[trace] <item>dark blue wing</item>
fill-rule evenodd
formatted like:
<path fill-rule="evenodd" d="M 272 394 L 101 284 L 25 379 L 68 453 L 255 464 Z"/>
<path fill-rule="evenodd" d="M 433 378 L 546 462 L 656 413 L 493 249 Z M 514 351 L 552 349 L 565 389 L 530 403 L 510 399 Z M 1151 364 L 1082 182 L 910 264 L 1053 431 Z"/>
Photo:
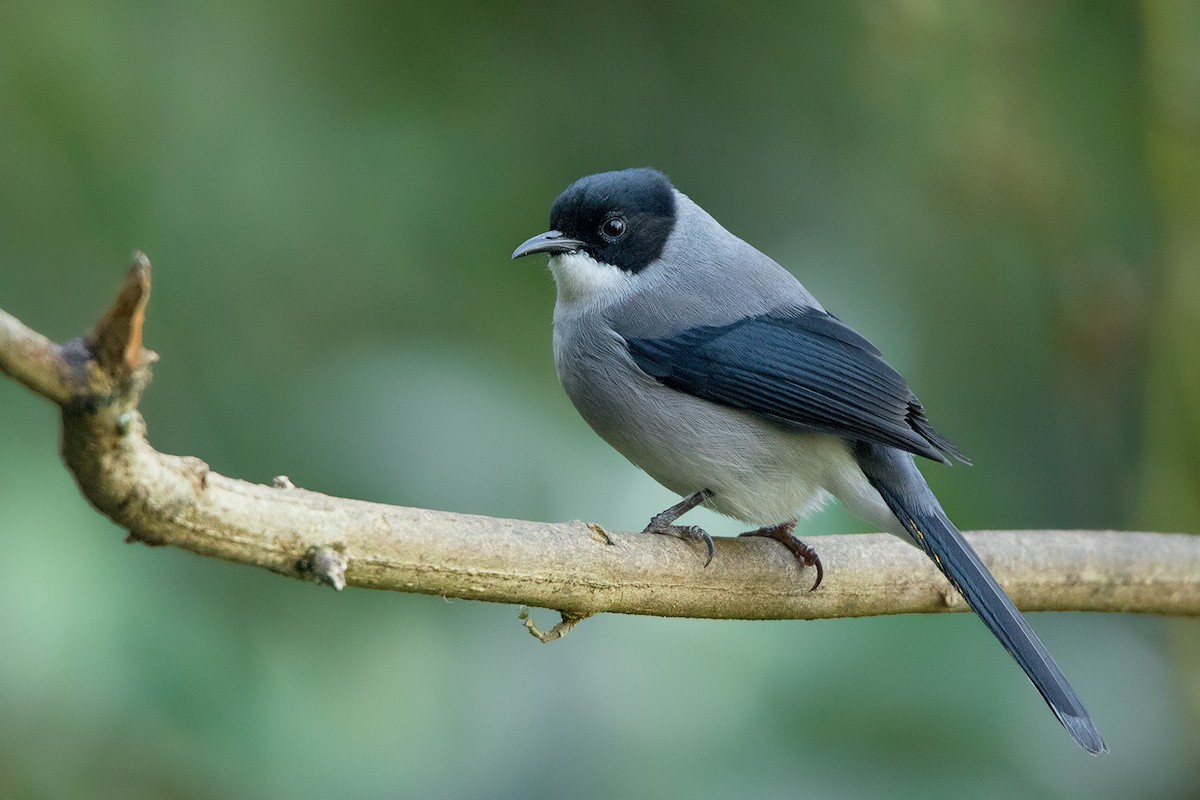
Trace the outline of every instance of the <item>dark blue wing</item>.
<path fill-rule="evenodd" d="M 788 315 L 762 315 L 722 326 L 697 327 L 662 339 L 627 339 L 629 350 L 638 367 L 669 387 L 720 404 L 760 414 L 787 425 L 834 434 L 849 440 L 877 442 L 946 463 L 946 454 L 967 462 L 958 449 L 930 426 L 922 406 L 902 378 L 867 340 L 826 312 L 811 310 Z"/>

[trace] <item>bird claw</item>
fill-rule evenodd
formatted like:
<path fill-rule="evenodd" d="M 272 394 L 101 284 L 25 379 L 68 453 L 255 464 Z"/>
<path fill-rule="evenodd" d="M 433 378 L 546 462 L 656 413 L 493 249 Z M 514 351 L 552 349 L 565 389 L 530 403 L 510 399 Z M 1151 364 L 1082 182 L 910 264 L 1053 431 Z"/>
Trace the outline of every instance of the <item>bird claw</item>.
<path fill-rule="evenodd" d="M 706 547 L 706 557 L 703 566 L 707 567 L 712 561 L 714 554 L 714 544 L 712 536 L 703 529 L 697 526 L 681 526 L 661 523 L 659 519 L 662 515 L 657 515 L 643 531 L 643 533 L 670 535 L 685 541 L 702 541 Z"/>
<path fill-rule="evenodd" d="M 779 542 L 784 545 L 803 566 L 816 568 L 816 578 L 809 591 L 815 591 L 822 582 L 824 573 L 823 565 L 818 553 L 811 547 L 793 535 L 795 523 L 791 522 L 757 529 L 740 534 L 741 537 L 754 536 L 769 538 Z"/>
<path fill-rule="evenodd" d="M 703 541 L 706 547 L 707 555 L 703 566 L 707 567 L 712 561 L 714 553 L 714 545 L 712 536 L 698 526 L 679 526 L 673 524 L 680 516 L 707 501 L 713 493 L 706 489 L 691 494 L 673 506 L 654 516 L 642 533 L 671 535 L 686 541 Z"/>

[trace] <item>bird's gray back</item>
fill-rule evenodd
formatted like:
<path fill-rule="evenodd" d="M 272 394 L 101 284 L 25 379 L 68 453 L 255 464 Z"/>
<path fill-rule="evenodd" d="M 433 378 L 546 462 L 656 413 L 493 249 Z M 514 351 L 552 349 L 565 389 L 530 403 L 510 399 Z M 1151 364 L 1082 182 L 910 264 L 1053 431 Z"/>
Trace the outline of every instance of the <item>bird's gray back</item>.
<path fill-rule="evenodd" d="M 785 309 L 820 308 L 820 304 L 793 275 L 776 262 L 727 230 L 683 193 L 676 191 L 677 213 L 676 225 L 659 259 L 637 275 L 638 289 L 604 310 L 603 315 L 612 328 L 624 337 L 651 338 L 666 336 L 700 325 L 725 325 L 740 318 Z"/>

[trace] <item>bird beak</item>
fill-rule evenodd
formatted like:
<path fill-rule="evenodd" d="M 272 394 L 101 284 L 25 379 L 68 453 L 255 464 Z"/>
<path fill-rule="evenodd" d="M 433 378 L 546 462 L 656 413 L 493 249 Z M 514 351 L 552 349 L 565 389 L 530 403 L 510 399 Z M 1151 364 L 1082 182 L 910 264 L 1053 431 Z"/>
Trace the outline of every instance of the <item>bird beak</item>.
<path fill-rule="evenodd" d="M 521 244 L 512 254 L 512 260 L 531 254 L 544 252 L 553 255 L 563 254 L 578 251 L 585 246 L 583 242 L 569 238 L 559 231 L 552 230 L 533 237 Z"/>

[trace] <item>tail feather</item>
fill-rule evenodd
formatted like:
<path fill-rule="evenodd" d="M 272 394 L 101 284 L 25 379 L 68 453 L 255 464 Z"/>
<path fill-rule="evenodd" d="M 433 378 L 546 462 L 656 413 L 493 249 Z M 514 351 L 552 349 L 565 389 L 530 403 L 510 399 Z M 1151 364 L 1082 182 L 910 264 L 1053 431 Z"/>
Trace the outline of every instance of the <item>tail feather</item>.
<path fill-rule="evenodd" d="M 1080 699 L 1040 640 L 965 539 L 946 516 L 909 457 L 904 455 L 905 475 L 897 475 L 895 470 L 872 469 L 869 463 L 862 463 L 868 478 L 912 538 L 930 557 L 1021 667 L 1063 725 L 1082 748 L 1093 754 L 1107 752 L 1107 746 Z"/>

